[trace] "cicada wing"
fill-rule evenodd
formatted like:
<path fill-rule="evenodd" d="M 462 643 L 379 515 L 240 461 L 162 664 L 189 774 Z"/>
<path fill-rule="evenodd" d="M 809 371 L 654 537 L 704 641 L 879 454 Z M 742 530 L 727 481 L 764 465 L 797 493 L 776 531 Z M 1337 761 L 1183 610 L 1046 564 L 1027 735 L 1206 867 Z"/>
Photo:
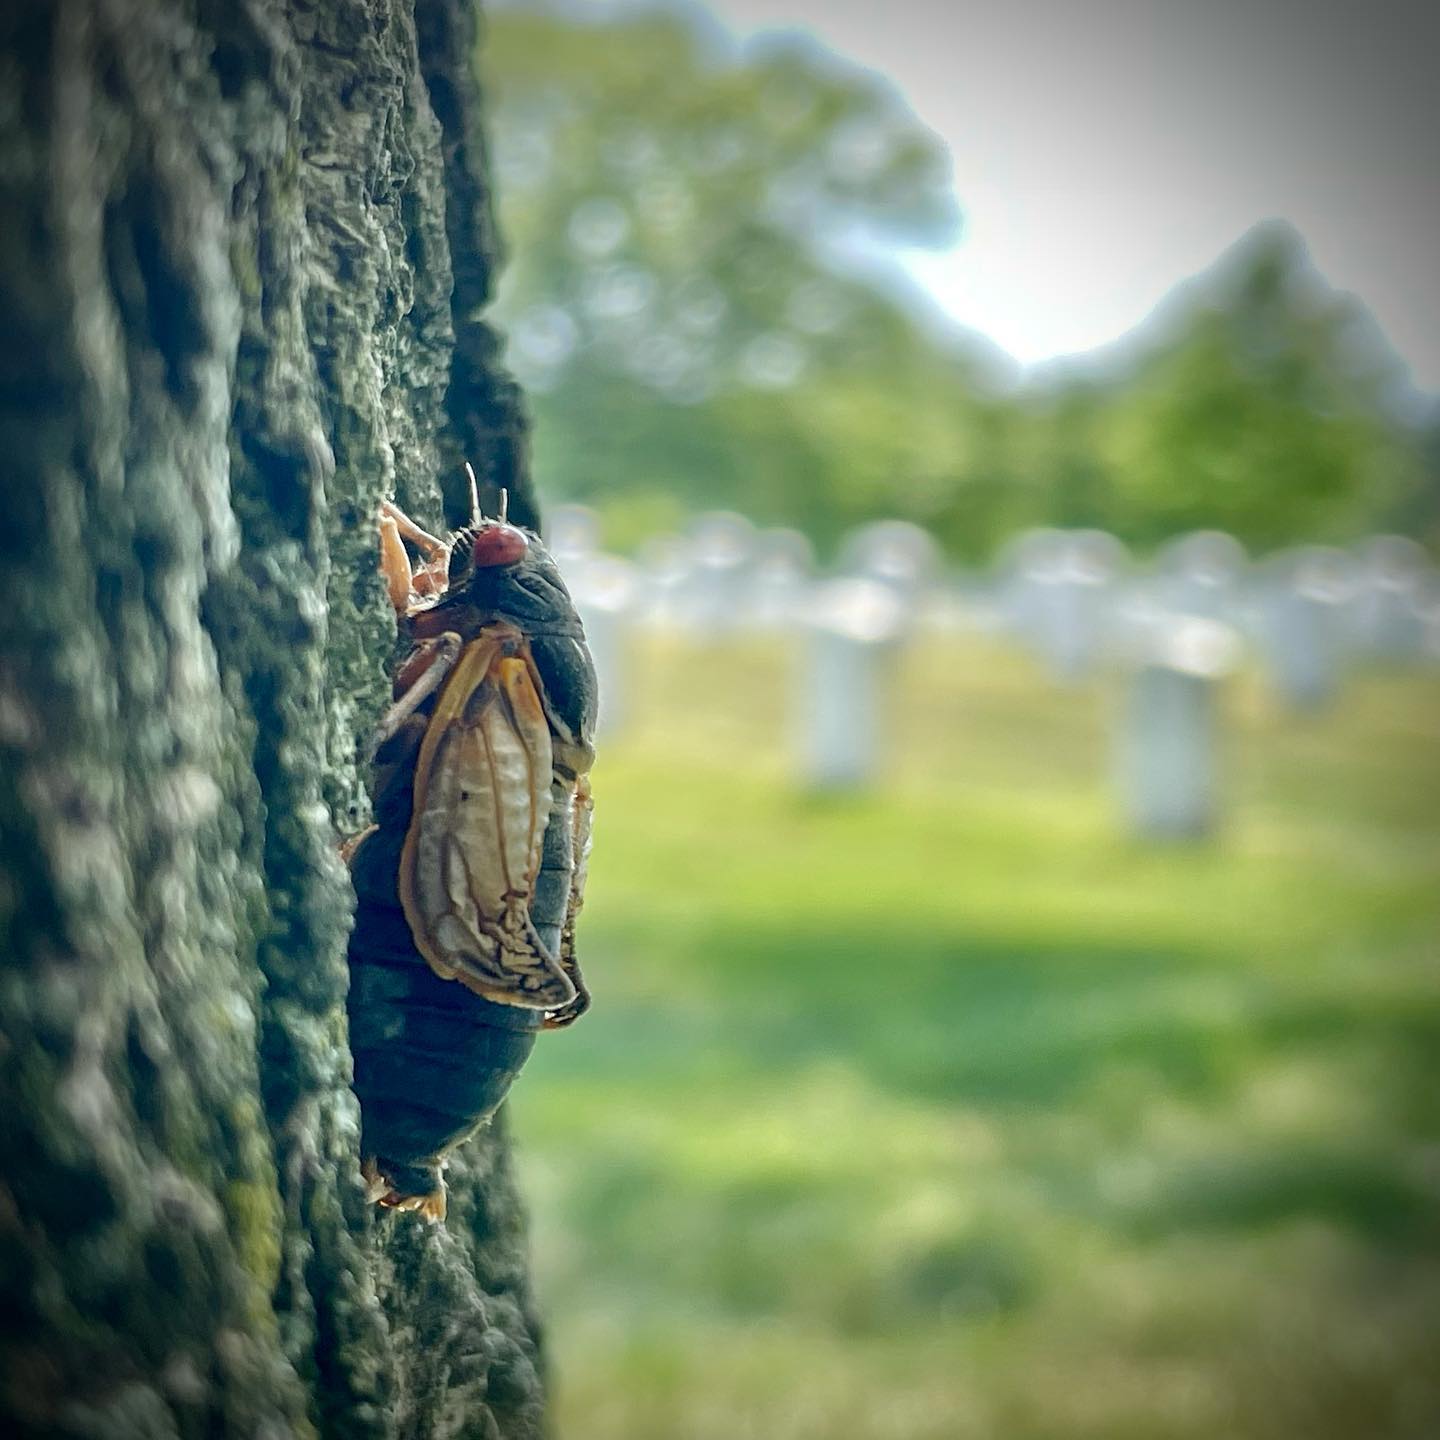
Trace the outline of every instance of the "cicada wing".
<path fill-rule="evenodd" d="M 400 898 L 417 946 L 436 973 L 497 1002 L 548 1011 L 571 1002 L 576 990 L 531 923 L 529 904 L 534 891 L 551 803 L 552 755 L 550 733 L 531 666 L 504 637 L 484 632 L 464 650 L 438 699 L 416 762 L 413 813 L 402 852 L 399 876 Z"/>

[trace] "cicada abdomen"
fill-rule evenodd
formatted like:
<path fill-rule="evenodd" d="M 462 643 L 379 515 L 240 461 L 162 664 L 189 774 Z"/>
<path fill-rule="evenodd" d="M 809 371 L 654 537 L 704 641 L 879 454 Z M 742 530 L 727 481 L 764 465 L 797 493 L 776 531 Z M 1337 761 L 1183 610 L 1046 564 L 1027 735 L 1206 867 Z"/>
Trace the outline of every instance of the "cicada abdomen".
<path fill-rule="evenodd" d="M 406 609 L 405 618 L 420 643 L 397 672 L 395 702 L 374 755 L 376 825 L 347 850 L 359 906 L 349 949 L 351 1042 L 363 1119 L 362 1151 L 373 1196 L 383 1204 L 444 1214 L 444 1156 L 493 1115 L 530 1052 L 537 1031 L 569 1024 L 589 1005 L 574 949 L 574 921 L 582 900 L 590 811 L 588 782 L 595 695 L 594 670 L 570 600 L 543 546 L 511 526 L 492 526 L 456 536 L 466 543 L 467 563 L 449 562 L 449 592 L 435 605 Z"/>
<path fill-rule="evenodd" d="M 393 1206 L 418 1209 L 435 1218 L 444 1215 L 443 1161 L 449 1152 L 478 1130 L 496 1111 L 529 1056 L 543 1015 L 468 994 L 457 1004 L 455 986 L 419 963 L 402 910 L 361 900 L 350 950 L 350 1040 L 354 1061 L 354 1085 L 362 1107 L 362 1152 L 373 1198 Z"/>

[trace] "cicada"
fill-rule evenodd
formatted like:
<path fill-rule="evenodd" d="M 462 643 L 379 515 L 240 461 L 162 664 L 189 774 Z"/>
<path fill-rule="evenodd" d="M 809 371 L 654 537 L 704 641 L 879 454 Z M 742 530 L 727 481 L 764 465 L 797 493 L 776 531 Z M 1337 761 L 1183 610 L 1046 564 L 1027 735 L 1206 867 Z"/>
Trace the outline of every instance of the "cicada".
<path fill-rule="evenodd" d="M 583 899 L 592 810 L 589 785 L 598 684 L 580 620 L 553 559 L 535 533 L 480 512 L 470 467 L 472 524 L 441 541 L 387 502 L 380 517 L 381 570 L 409 650 L 394 671 L 394 703 L 379 724 L 372 752 L 375 825 L 345 848 L 358 901 L 349 949 L 351 1046 L 362 1115 L 362 1159 L 370 1194 L 379 1204 L 444 1216 L 444 1157 L 492 1116 L 533 1048 L 536 1032 L 572 1024 L 590 1004 L 575 953 L 575 924 Z"/>

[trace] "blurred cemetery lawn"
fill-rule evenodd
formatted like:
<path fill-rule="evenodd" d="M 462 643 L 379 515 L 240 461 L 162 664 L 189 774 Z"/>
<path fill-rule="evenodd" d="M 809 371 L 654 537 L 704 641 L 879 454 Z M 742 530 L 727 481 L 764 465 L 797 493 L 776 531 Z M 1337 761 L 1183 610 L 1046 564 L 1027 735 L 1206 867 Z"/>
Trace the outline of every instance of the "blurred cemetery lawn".
<path fill-rule="evenodd" d="M 576 1030 L 542 1041 L 512 1101 L 555 1371 L 559 1440 L 917 1440 L 1166 1437 L 1410 1437 L 1440 1432 L 1440 975 L 1436 967 L 1440 848 L 1440 676 L 1373 673 L 1353 678 L 1324 716 L 1285 716 L 1257 676 L 1244 675 L 1226 693 L 1229 826 L 1216 844 L 1145 849 L 1121 836 L 1110 784 L 1109 711 L 1120 699 L 1101 682 L 1059 691 L 1014 650 L 963 636 L 910 649 L 895 672 L 889 782 L 867 798 L 805 799 L 787 778 L 790 656 L 780 641 L 701 645 L 649 635 L 637 642 L 626 730 L 603 745 L 584 954 L 597 1002 Z"/>

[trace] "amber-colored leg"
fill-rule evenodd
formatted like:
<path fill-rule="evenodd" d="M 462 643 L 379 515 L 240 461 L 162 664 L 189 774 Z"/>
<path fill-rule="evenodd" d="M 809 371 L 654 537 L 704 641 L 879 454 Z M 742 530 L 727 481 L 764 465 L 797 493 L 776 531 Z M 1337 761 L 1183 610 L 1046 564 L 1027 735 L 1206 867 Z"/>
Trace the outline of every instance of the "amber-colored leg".
<path fill-rule="evenodd" d="M 378 1204 L 383 1208 L 417 1212 L 426 1219 L 436 1222 L 444 1220 L 447 1209 L 447 1199 L 442 1180 L 440 1190 L 426 1195 L 403 1195 L 391 1186 L 389 1181 L 380 1173 L 374 1156 L 363 1159 L 361 1169 L 367 1201 Z"/>
<path fill-rule="evenodd" d="M 461 652 L 462 642 L 460 635 L 453 631 L 446 631 L 435 638 L 422 642 L 402 666 L 401 676 L 413 675 L 408 687 L 383 716 L 373 738 L 369 752 L 372 759 L 383 744 L 394 735 L 423 702 L 440 687 L 453 668 Z"/>
<path fill-rule="evenodd" d="M 437 1223 L 444 1220 L 447 1210 L 447 1197 L 443 1189 L 424 1196 L 401 1196 L 392 1190 L 378 1202 L 383 1206 L 403 1211 L 418 1212 L 423 1218 Z"/>
<path fill-rule="evenodd" d="M 574 1000 L 558 1010 L 547 1012 L 540 1028 L 544 1031 L 550 1031 L 566 1028 L 571 1025 L 587 1011 L 591 1003 L 589 991 L 575 973 L 568 976 L 577 987 L 577 994 Z"/>
<path fill-rule="evenodd" d="M 448 545 L 419 526 L 391 501 L 383 501 L 381 507 L 382 518 L 391 520 L 404 538 L 409 540 L 423 552 L 428 560 L 434 560 L 448 553 Z"/>
<path fill-rule="evenodd" d="M 389 1189 L 389 1183 L 379 1173 L 375 1160 L 373 1155 L 362 1160 L 361 1173 L 365 1183 L 366 1200 L 372 1203 L 378 1203 Z"/>
<path fill-rule="evenodd" d="M 362 842 L 378 829 L 377 825 L 372 824 L 362 831 L 343 841 L 340 846 L 340 856 L 343 863 L 349 866 Z"/>
<path fill-rule="evenodd" d="M 383 501 L 380 520 L 382 563 L 392 603 L 401 614 L 416 595 L 442 594 L 447 586 L 450 548 L 448 544 L 423 529 L 391 501 Z M 412 572 L 401 537 L 415 545 L 425 558 L 419 570 Z M 404 603 L 396 601 L 397 588 L 402 578 L 405 586 Z M 403 562 L 403 573 L 395 556 L 396 551 Z"/>
<path fill-rule="evenodd" d="M 388 598 L 398 615 L 404 616 L 411 600 L 413 585 L 413 572 L 395 520 L 383 512 L 379 521 L 380 569 L 386 584 Z"/>

